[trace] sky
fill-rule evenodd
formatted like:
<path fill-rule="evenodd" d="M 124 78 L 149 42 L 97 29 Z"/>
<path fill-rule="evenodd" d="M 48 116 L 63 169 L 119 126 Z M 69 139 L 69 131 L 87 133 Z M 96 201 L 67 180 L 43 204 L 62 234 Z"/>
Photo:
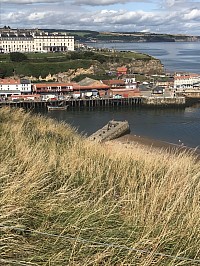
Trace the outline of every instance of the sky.
<path fill-rule="evenodd" d="M 200 0 L 112 0 L 0 0 L 0 27 L 7 26 L 14 28 L 36 28 L 78 30 L 91 30 L 107 32 L 147 32 L 160 33 L 177 34 L 200 35 Z"/>

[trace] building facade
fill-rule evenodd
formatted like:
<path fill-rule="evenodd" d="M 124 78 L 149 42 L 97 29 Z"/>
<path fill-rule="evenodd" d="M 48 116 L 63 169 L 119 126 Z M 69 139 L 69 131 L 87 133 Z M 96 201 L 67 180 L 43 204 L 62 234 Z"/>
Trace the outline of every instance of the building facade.
<path fill-rule="evenodd" d="M 198 74 L 176 74 L 174 77 L 174 88 L 178 90 L 179 91 L 184 91 L 186 89 L 191 89 L 195 87 L 200 85 L 200 75 Z"/>
<path fill-rule="evenodd" d="M 74 36 L 69 36 L 64 33 L 55 32 L 50 34 L 50 33 L 39 30 L 32 30 L 8 29 L 2 28 L 4 29 L 0 29 L 0 52 L 4 53 L 19 52 L 25 53 L 32 52 L 40 52 L 38 53 L 47 52 L 59 52 L 74 51 Z"/>
<path fill-rule="evenodd" d="M 31 83 L 29 80 L 15 79 L 0 79 L 0 96 L 4 96 L 7 97 L 14 95 L 20 95 L 25 94 L 23 95 L 30 94 L 32 90 L 31 87 Z"/>

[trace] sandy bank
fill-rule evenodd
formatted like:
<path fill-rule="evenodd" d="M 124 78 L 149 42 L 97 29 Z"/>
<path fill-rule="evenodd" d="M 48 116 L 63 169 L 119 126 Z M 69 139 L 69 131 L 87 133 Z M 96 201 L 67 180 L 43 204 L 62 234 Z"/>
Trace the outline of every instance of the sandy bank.
<path fill-rule="evenodd" d="M 187 152 L 190 154 L 194 154 L 196 158 L 196 155 L 199 161 L 200 159 L 200 148 L 196 149 L 192 148 L 182 145 L 178 145 L 171 143 L 170 143 L 163 141 L 157 140 L 139 136 L 128 134 L 113 140 L 113 142 L 119 142 L 123 144 L 136 144 L 141 146 L 150 147 L 153 149 L 163 150 L 169 152 L 179 152 L 179 153 L 183 152 Z"/>

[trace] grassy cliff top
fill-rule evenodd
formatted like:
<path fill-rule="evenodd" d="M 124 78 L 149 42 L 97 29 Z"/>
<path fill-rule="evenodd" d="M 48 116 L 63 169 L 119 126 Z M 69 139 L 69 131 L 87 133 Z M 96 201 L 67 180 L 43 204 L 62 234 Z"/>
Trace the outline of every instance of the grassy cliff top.
<path fill-rule="evenodd" d="M 96 67 L 97 71 L 93 74 L 101 75 L 105 75 L 105 71 L 109 69 L 110 65 L 115 64 L 119 66 L 133 63 L 137 60 L 141 60 L 145 62 L 156 58 L 154 58 L 148 55 L 134 52 L 117 52 L 119 51 L 112 52 L 108 52 L 108 50 L 90 51 L 78 51 L 63 53 L 26 53 L 26 59 L 22 61 L 11 61 L 9 54 L 0 54 L 0 78 L 6 76 L 6 77 L 11 76 L 14 74 L 20 76 L 33 76 L 38 78 L 40 76 L 43 78 L 50 74 L 56 74 L 62 72 L 67 72 L 70 68 L 75 70 L 79 68 L 87 69 L 91 67 L 92 65 Z"/>
<path fill-rule="evenodd" d="M 137 146 L 131 149 L 123 145 L 102 145 L 91 142 L 77 134 L 75 129 L 63 123 L 59 123 L 41 116 L 32 115 L 19 109 L 0 108 L 0 115 L 0 183 L 0 221 L 1 231 L 0 236 L 1 248 L 0 265 L 138 265 L 198 265 L 198 263 L 159 255 L 160 253 L 200 260 L 199 248 L 200 238 L 199 230 L 200 226 L 200 207 L 199 203 L 200 187 L 200 163 L 196 162 L 194 156 L 189 154 L 169 154 L 163 151 L 157 152 Z M 133 249 L 149 251 L 149 252 L 137 252 Z"/>

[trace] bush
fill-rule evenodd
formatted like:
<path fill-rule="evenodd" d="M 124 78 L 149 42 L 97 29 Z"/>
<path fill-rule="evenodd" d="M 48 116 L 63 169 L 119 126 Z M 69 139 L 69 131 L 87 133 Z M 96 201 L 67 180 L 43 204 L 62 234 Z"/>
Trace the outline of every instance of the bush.
<path fill-rule="evenodd" d="M 22 53 L 18 52 L 14 52 L 10 53 L 10 60 L 14 62 L 21 62 L 29 60 L 28 59 L 26 55 Z"/>

